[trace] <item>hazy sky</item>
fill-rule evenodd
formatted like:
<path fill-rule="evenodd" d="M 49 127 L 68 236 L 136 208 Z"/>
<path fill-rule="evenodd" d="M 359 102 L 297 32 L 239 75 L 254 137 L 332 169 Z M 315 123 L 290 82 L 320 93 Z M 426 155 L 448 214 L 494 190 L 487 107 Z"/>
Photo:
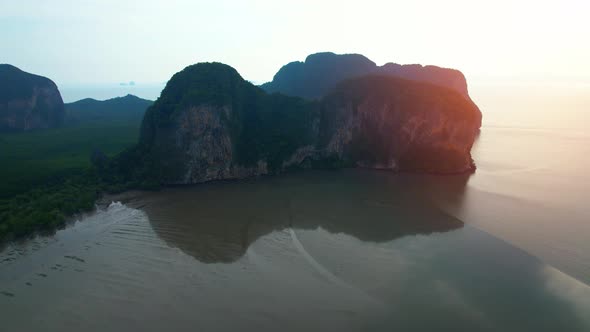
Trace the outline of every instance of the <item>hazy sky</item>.
<path fill-rule="evenodd" d="M 0 0 L 0 63 L 11 63 L 24 70 L 50 77 L 59 84 L 124 82 L 164 82 L 174 73 L 190 64 L 203 61 L 220 61 L 233 66 L 247 79 L 257 82 L 268 81 L 282 65 L 294 60 L 303 60 L 306 55 L 320 51 L 332 51 L 338 53 L 362 53 L 379 64 L 387 62 L 433 64 L 461 69 L 469 79 L 501 78 L 543 80 L 590 81 L 590 0 L 500 0 L 336 1 L 281 1 L 277 0 L 241 1 L 213 0 L 206 1 L 40 0 Z"/>

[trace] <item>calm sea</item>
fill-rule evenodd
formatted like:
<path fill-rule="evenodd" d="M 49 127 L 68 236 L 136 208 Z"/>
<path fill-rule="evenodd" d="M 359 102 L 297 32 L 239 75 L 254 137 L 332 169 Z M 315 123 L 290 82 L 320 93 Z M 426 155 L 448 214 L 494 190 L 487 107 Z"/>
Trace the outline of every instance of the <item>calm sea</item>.
<path fill-rule="evenodd" d="M 590 285 L 590 209 L 587 201 L 590 195 L 590 85 L 525 85 L 521 84 L 510 86 L 483 85 L 472 88 L 470 92 L 484 114 L 483 126 L 480 137 L 473 150 L 478 170 L 469 180 L 463 204 L 455 207 L 454 213 L 465 222 L 476 226 L 521 248 Z"/>

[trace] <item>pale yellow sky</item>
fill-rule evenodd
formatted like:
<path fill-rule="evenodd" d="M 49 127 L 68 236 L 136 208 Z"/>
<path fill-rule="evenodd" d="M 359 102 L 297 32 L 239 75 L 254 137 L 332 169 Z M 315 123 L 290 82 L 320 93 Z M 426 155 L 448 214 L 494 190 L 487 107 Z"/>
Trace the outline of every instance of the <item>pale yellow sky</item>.
<path fill-rule="evenodd" d="M 270 0 L 248 1 L 145 1 L 102 0 L 98 1 L 60 0 L 45 1 L 23 0 L 0 0 L 0 62 L 14 64 L 26 70 L 51 77 L 58 83 L 99 83 L 129 81 L 146 82 L 164 82 L 175 72 L 192 63 L 204 61 L 220 61 L 233 66 L 247 79 L 257 82 L 269 81 L 280 66 L 319 51 L 332 51 L 338 53 L 362 53 L 379 64 L 387 62 L 432 64 L 463 70 L 469 80 L 504 79 L 543 81 L 590 82 L 590 0 L 534 1 L 423 0 L 413 1 L 286 1 Z"/>

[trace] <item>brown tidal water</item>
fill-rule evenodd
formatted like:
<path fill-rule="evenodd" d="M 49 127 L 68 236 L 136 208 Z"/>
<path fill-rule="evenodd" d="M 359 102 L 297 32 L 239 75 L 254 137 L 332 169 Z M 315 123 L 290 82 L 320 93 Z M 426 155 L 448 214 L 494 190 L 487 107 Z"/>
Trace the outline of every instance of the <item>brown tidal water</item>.
<path fill-rule="evenodd" d="M 447 200 L 459 204 L 465 195 L 467 176 L 438 178 L 356 170 L 339 171 L 313 171 L 246 181 L 208 184 L 192 187 L 171 188 L 158 192 L 127 195 L 126 204 L 114 203 L 50 238 L 41 238 L 7 247 L 0 256 L 0 310 L 3 328 L 12 331 L 159 331 L 164 330 L 187 331 L 314 331 L 439 330 L 518 331 L 589 331 L 590 288 L 510 244 L 464 223 L 438 207 L 431 188 L 439 188 L 444 180 Z"/>

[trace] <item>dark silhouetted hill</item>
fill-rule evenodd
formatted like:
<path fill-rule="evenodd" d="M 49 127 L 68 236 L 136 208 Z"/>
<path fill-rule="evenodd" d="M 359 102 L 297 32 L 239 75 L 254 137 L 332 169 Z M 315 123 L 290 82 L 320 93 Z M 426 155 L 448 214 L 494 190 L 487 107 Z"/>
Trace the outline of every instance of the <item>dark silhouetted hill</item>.
<path fill-rule="evenodd" d="M 43 128 L 51 128 L 60 126 L 63 122 L 65 113 L 63 101 L 59 91 L 54 82 L 47 78 L 25 72 L 11 65 L 5 64 L 0 64 L 0 130 L 9 131 L 19 131 Z"/>
<path fill-rule="evenodd" d="M 278 92 L 293 96 L 297 96 L 309 99 L 316 99 L 325 95 L 339 83 L 344 80 L 371 74 L 375 74 L 391 76 L 435 84 L 454 89 L 469 99 L 465 76 L 458 70 L 430 66 L 414 65 L 401 65 L 393 63 L 388 63 L 382 66 L 378 66 L 372 61 L 360 54 L 337 54 L 326 52 L 309 55 L 304 62 L 292 62 L 282 67 L 271 81 L 260 86 L 269 93 Z"/>
<path fill-rule="evenodd" d="M 71 103 L 65 104 L 66 112 L 66 125 L 75 125 L 90 122 L 105 122 L 116 121 L 135 122 L 140 123 L 147 108 L 153 104 L 153 101 L 143 99 L 133 95 L 129 95 L 122 97 L 118 97 L 102 101 L 89 98 L 84 99 Z"/>

